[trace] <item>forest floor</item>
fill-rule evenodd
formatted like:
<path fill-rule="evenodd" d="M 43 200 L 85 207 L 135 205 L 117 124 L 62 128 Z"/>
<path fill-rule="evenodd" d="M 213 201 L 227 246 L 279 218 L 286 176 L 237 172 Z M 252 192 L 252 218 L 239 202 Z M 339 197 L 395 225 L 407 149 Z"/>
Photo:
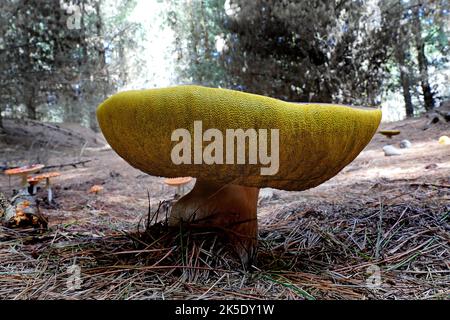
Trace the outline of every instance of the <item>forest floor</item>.
<path fill-rule="evenodd" d="M 111 150 L 100 149 L 104 142 L 100 135 L 73 125 L 64 125 L 57 129 L 27 122 L 5 121 L 7 135 L 0 138 L 0 167 L 17 166 L 33 160 L 55 166 L 90 159 L 84 166 L 60 168 L 61 177 L 54 179 L 55 205 L 50 206 L 41 201 L 40 211 L 49 219 L 49 230 L 41 234 L 0 227 L 0 296 L 4 299 L 280 299 L 449 299 L 450 295 L 450 146 L 437 143 L 441 135 L 450 135 L 450 125 L 439 123 L 424 131 L 425 117 L 382 125 L 381 129 L 401 129 L 401 134 L 390 140 L 378 134 L 360 155 L 337 176 L 316 188 L 301 192 L 261 189 L 259 210 L 259 240 L 257 261 L 247 271 L 240 265 L 213 234 L 191 230 L 168 230 L 164 223 L 164 210 L 160 210 L 162 221 L 145 230 L 149 207 L 153 213 L 161 201 L 173 199 L 174 190 L 164 184 L 164 178 L 147 175 L 131 167 Z M 385 144 L 397 144 L 404 139 L 411 140 L 412 147 L 399 156 L 385 157 L 382 148 Z M 0 174 L 0 191 L 10 197 L 20 182 Z M 88 192 L 92 185 L 102 185 L 105 189 L 97 195 Z M 40 190 L 37 198 L 45 198 L 45 190 Z"/>

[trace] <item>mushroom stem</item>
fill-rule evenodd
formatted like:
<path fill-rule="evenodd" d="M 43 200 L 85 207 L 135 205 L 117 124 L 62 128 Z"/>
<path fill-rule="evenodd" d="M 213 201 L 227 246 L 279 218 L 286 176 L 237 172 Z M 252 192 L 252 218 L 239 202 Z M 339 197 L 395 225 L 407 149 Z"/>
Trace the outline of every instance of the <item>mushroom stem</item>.
<path fill-rule="evenodd" d="M 31 195 L 36 195 L 37 191 L 37 184 L 39 183 L 35 182 L 29 182 L 29 183 L 31 187 L 31 193 L 29 192 Z"/>
<path fill-rule="evenodd" d="M 28 180 L 27 182 L 28 175 L 26 174 L 22 174 L 21 177 L 21 183 L 22 189 L 26 189 L 28 186 Z"/>
<path fill-rule="evenodd" d="M 51 188 L 50 179 L 48 178 L 46 178 L 46 187 L 48 195 L 47 197 L 48 203 L 51 203 L 53 199 L 53 193 Z"/>
<path fill-rule="evenodd" d="M 174 204 L 169 219 L 169 226 L 175 226 L 185 222 L 214 227 L 223 230 L 234 248 L 244 264 L 248 264 L 252 262 L 256 252 L 257 238 L 257 205 L 259 188 L 228 184 L 229 185 L 221 185 L 209 182 L 197 180 L 193 189 Z"/>
<path fill-rule="evenodd" d="M 21 191 L 26 192 L 24 193 L 29 195 L 28 187 L 29 185 L 27 179 L 28 179 L 28 175 L 26 174 L 22 174 L 21 177 Z"/>

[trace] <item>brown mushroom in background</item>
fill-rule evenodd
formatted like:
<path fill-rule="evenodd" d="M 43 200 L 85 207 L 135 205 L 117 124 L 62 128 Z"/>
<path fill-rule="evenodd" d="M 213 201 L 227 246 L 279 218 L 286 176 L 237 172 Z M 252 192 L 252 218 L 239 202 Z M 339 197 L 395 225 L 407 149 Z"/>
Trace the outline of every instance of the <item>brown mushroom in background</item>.
<path fill-rule="evenodd" d="M 398 130 L 381 130 L 377 133 L 379 133 L 389 138 L 390 140 L 393 136 L 401 134 L 400 133 L 400 131 Z"/>
<path fill-rule="evenodd" d="M 230 90 L 208 88 L 197 86 L 180 86 L 168 88 L 124 92 L 114 95 L 102 103 L 97 110 L 97 115 L 102 132 L 110 145 L 120 156 L 133 166 L 151 175 L 167 177 L 191 176 L 197 179 L 194 188 L 173 205 L 169 219 L 169 226 L 175 226 L 182 223 L 192 223 L 216 227 L 226 231 L 232 244 L 244 263 L 251 262 L 256 253 L 257 235 L 257 205 L 259 188 L 264 187 L 301 191 L 317 186 L 333 177 L 354 159 L 370 141 L 377 129 L 381 119 L 381 111 L 376 109 L 310 103 L 294 104 L 262 96 Z M 173 145 L 171 137 L 174 131 L 181 128 L 189 134 L 195 135 L 195 121 L 201 121 L 204 132 L 211 128 L 223 133 L 229 129 L 279 130 L 279 150 L 271 145 L 272 138 L 266 137 L 272 153 L 279 153 L 279 168 L 274 174 L 261 174 L 262 162 L 258 165 L 247 163 L 174 163 L 171 157 Z M 194 144 L 194 149 L 206 147 Z"/>
<path fill-rule="evenodd" d="M 28 184 L 27 177 L 28 179 L 29 174 L 31 174 L 35 173 L 39 171 L 45 167 L 45 165 L 41 164 L 35 164 L 35 165 L 19 167 L 20 168 L 9 169 L 4 171 L 4 174 L 10 176 L 20 176 L 21 178 L 21 188 L 23 189 L 27 188 Z"/>
<path fill-rule="evenodd" d="M 167 184 L 167 185 L 177 187 L 175 197 L 180 197 L 184 195 L 184 189 L 187 184 L 192 181 L 192 177 L 178 177 L 176 178 L 168 178 L 163 181 Z"/>

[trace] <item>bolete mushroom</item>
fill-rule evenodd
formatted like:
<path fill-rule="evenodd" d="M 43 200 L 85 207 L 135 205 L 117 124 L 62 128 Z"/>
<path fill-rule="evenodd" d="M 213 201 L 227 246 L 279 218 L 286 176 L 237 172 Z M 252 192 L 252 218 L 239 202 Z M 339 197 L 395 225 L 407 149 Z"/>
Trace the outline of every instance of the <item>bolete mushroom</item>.
<path fill-rule="evenodd" d="M 174 196 L 180 196 L 184 195 L 184 189 L 185 185 L 189 183 L 193 179 L 190 177 L 178 177 L 176 178 L 167 178 L 163 181 L 168 185 L 171 186 L 176 187 L 176 195 Z"/>
<path fill-rule="evenodd" d="M 393 136 L 401 134 L 399 130 L 380 130 L 379 133 L 389 138 L 390 140 Z"/>
<path fill-rule="evenodd" d="M 16 176 L 16 175 L 21 177 L 21 185 L 22 189 L 26 189 L 28 185 L 28 181 L 27 181 L 29 174 L 32 174 L 37 172 L 45 167 L 45 165 L 41 164 L 33 164 L 35 165 L 26 166 L 10 169 L 4 171 L 4 174 L 10 176 Z"/>
<path fill-rule="evenodd" d="M 198 86 L 178 86 L 167 88 L 123 92 L 111 96 L 98 107 L 97 114 L 100 127 L 107 141 L 116 152 L 131 165 L 151 175 L 168 177 L 189 176 L 197 178 L 194 188 L 173 205 L 168 224 L 172 226 L 185 222 L 217 227 L 225 231 L 244 263 L 251 261 L 255 254 L 257 241 L 257 205 L 259 188 L 264 187 L 299 191 L 314 187 L 333 177 L 354 159 L 370 141 L 378 128 L 381 118 L 381 111 L 377 109 L 311 103 L 294 104 L 263 96 L 230 90 L 209 88 Z"/>
<path fill-rule="evenodd" d="M 48 203 L 51 203 L 53 200 L 53 192 L 51 186 L 51 178 L 57 177 L 61 175 L 59 172 L 50 172 L 42 174 L 32 177 L 37 180 L 46 180 L 46 184 L 47 196 Z"/>

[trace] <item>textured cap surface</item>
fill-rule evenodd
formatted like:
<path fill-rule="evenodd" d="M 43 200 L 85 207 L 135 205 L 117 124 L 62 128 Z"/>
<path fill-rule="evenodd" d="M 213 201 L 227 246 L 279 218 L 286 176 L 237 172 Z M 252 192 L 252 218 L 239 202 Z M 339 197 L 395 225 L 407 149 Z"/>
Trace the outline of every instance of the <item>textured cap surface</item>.
<path fill-rule="evenodd" d="M 294 104 L 267 97 L 230 90 L 209 88 L 197 86 L 180 86 L 168 88 L 121 92 L 104 101 L 97 109 L 97 115 L 100 127 L 109 144 L 120 156 L 133 166 L 151 175 L 170 177 L 189 176 L 225 184 L 230 183 L 256 187 L 270 187 L 287 190 L 303 190 L 316 186 L 332 177 L 353 160 L 369 142 L 375 133 L 381 120 L 381 111 L 376 109 L 358 108 L 336 105 L 312 104 Z M 171 141 L 172 132 L 179 128 L 187 129 L 193 138 L 194 132 L 194 121 L 202 121 L 203 131 L 213 128 L 220 130 L 225 137 L 226 129 L 267 129 L 269 156 L 270 154 L 270 129 L 279 129 L 279 171 L 274 175 L 260 175 L 260 168 L 268 165 L 255 164 L 224 164 L 174 164 L 171 159 L 172 148 L 178 143 Z M 211 142 L 204 142 L 204 148 Z"/>

